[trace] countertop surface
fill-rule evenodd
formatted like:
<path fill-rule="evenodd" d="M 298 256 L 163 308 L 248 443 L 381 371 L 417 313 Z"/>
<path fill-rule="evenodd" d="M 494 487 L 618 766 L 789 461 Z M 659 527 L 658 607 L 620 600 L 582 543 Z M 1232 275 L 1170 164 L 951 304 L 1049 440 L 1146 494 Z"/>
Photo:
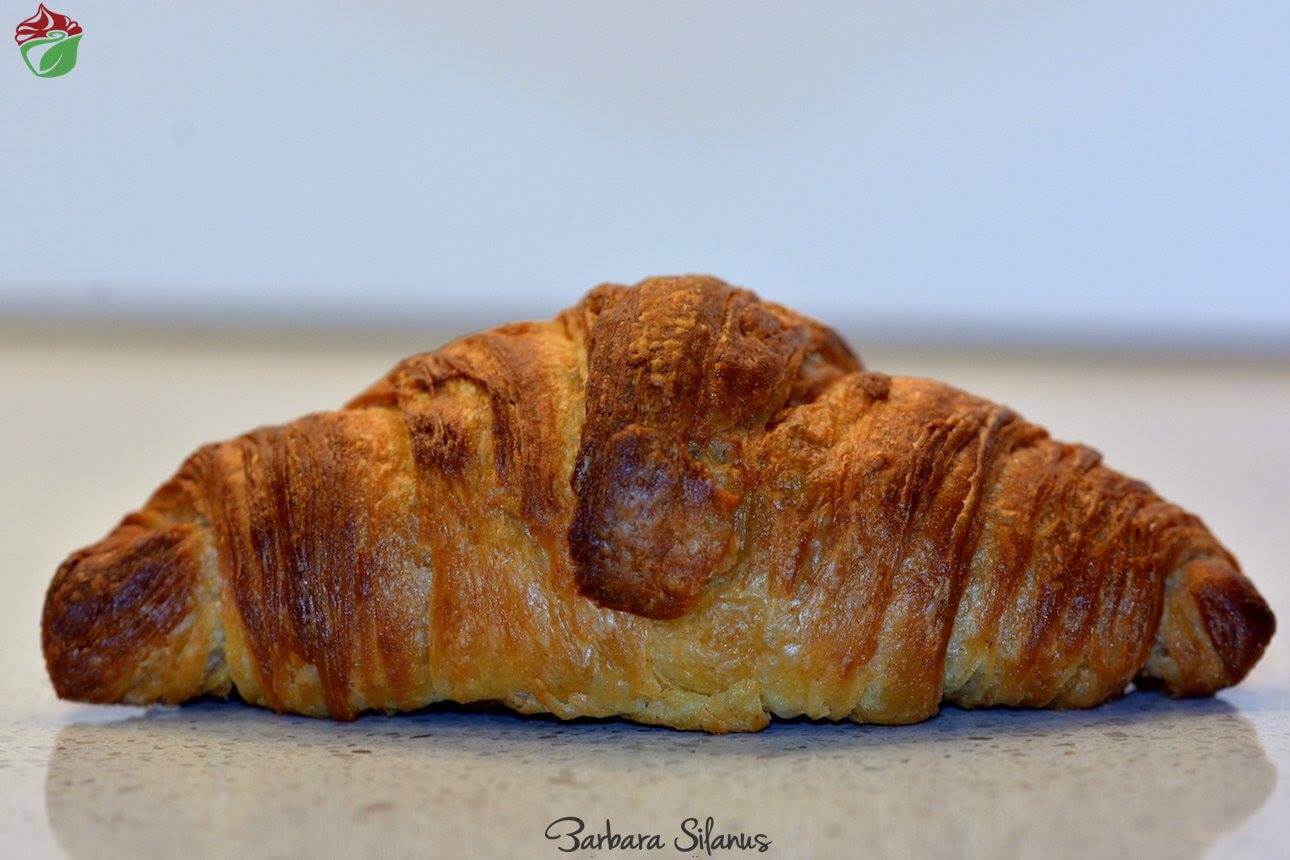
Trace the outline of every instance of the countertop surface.
<path fill-rule="evenodd" d="M 708 736 L 606 721 L 572 723 L 451 707 L 340 724 L 272 714 L 236 703 L 208 702 L 177 708 L 96 707 L 57 702 L 45 677 L 38 645 L 39 607 L 48 578 L 67 552 L 96 539 L 147 496 L 197 444 L 338 404 L 406 353 L 442 340 L 393 335 L 381 342 L 351 338 L 77 333 L 12 329 L 0 331 L 0 748 L 0 857 L 294 856 L 559 856 L 578 817 L 589 834 L 658 835 L 665 851 L 596 851 L 598 856 L 706 855 L 701 833 L 764 835 L 771 856 L 1087 855 L 1142 856 L 1285 856 L 1290 845 L 1290 792 L 1280 774 L 1290 768 L 1290 635 L 1283 630 L 1248 681 L 1212 700 L 1172 701 L 1144 692 L 1087 712 L 949 711 L 919 726 L 893 728 L 789 722 L 755 735 Z M 1091 443 L 1115 467 L 1151 482 L 1161 494 L 1199 513 L 1236 554 L 1286 626 L 1290 611 L 1290 363 L 870 350 L 858 345 L 872 368 L 935 377 L 1009 404 L 1061 437 Z M 713 847 L 712 857 L 757 854 Z"/>

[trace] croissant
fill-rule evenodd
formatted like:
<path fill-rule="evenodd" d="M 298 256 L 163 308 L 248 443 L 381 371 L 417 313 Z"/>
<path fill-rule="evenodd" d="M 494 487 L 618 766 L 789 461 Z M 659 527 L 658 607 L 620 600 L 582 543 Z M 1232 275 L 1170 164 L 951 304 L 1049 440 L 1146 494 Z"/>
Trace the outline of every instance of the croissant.
<path fill-rule="evenodd" d="M 1105 466 L 1093 449 L 1057 442 L 1007 409 L 934 381 L 866 372 L 845 343 L 828 328 L 711 277 L 675 277 L 599 287 L 553 320 L 501 326 L 406 360 L 343 408 L 201 448 L 150 499 L 103 540 L 71 555 L 56 572 L 44 603 L 41 644 L 58 695 L 89 702 L 165 703 L 232 694 L 275 710 L 349 720 L 365 710 L 402 711 L 441 701 L 500 703 L 519 712 L 630 720 L 714 732 L 760 729 L 773 715 L 900 725 L 925 720 L 942 705 L 1086 708 L 1122 694 L 1131 682 L 1176 696 L 1207 695 L 1241 680 L 1262 654 L 1276 623 L 1265 601 L 1201 521 Z"/>

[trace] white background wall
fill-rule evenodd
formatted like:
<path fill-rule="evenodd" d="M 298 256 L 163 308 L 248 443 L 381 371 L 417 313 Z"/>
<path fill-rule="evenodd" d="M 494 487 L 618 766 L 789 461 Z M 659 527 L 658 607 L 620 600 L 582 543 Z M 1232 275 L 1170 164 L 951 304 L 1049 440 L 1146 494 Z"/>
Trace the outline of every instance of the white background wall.
<path fill-rule="evenodd" d="M 338 324 L 401 324 L 548 314 L 600 280 L 632 280 L 654 272 L 709 270 L 834 321 L 951 338 L 966 331 L 1006 338 L 1290 345 L 1290 2 L 813 2 L 508 2 L 154 3 L 53 0 L 85 28 L 78 68 L 65 78 L 41 80 L 26 71 L 12 42 L 0 52 L 0 246 L 0 304 L 9 316 L 65 313 L 127 318 Z M 34 10 L 33 0 L 0 0 L 0 24 L 11 27 Z"/>

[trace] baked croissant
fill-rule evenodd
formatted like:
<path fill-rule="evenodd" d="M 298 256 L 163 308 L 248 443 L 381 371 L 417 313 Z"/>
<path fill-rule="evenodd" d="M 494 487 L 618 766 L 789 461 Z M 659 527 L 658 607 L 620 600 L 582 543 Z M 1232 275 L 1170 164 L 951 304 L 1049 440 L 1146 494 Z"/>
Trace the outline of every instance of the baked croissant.
<path fill-rule="evenodd" d="M 1274 632 L 1274 616 L 1235 561 L 1198 519 L 1102 464 L 1096 451 L 1055 441 L 1007 409 L 934 381 L 869 373 L 832 330 L 710 277 L 678 277 L 599 287 L 552 321 L 504 325 L 406 360 L 345 407 L 201 448 L 150 499 L 103 540 L 68 557 L 48 588 L 41 630 L 47 667 L 59 696 L 92 702 L 167 703 L 230 693 L 276 710 L 349 720 L 365 710 L 408 711 L 439 701 L 498 702 L 523 713 L 606 717 L 718 732 L 762 728 L 772 714 L 890 724 L 924 721 L 944 702 L 960 706 L 1089 707 L 1121 694 L 1131 682 L 1178 696 L 1208 695 L 1245 677 Z"/>

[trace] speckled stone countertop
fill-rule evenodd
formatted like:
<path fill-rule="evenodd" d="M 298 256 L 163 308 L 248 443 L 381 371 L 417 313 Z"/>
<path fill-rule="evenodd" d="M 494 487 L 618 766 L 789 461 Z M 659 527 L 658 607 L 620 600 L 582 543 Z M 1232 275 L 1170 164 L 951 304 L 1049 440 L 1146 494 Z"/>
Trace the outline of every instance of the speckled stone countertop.
<path fill-rule="evenodd" d="M 950 711 L 920 726 L 893 728 L 782 722 L 757 735 L 712 737 L 609 721 L 574 723 L 452 708 L 338 724 L 274 715 L 231 702 L 148 710 L 57 703 L 44 676 L 37 635 L 41 594 L 54 568 L 69 550 L 95 539 L 150 492 L 197 444 L 340 402 L 418 344 L 158 337 L 0 331 L 0 481 L 0 857 L 558 856 L 569 840 L 544 836 L 553 820 L 573 816 L 586 821 L 586 833 L 657 834 L 668 848 L 649 852 L 599 851 L 596 856 L 709 856 L 685 835 L 684 820 L 713 818 L 714 834 L 765 834 L 769 852 L 714 850 L 711 856 L 1286 856 L 1290 849 L 1290 793 L 1278 775 L 1290 765 L 1290 634 L 1282 632 L 1250 680 L 1214 700 L 1177 702 L 1142 693 L 1090 712 Z M 1162 494 L 1200 513 L 1242 560 L 1286 626 L 1290 618 L 1290 365 L 1003 357 L 887 351 L 865 355 L 876 369 L 936 376 L 1008 403 L 1062 437 L 1092 443 L 1118 468 L 1151 481 Z"/>

